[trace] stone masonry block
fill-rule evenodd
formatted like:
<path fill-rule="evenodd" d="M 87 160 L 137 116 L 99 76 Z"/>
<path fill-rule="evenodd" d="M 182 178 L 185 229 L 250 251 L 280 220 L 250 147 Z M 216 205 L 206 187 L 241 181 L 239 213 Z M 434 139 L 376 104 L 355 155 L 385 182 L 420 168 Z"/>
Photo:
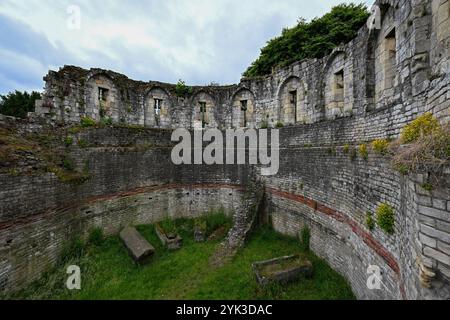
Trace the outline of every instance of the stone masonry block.
<path fill-rule="evenodd" d="M 450 256 L 447 255 L 443 253 L 432 248 L 426 247 L 424 249 L 424 254 L 429 257 L 434 259 L 447 265 L 450 265 Z"/>
<path fill-rule="evenodd" d="M 450 234 L 440 231 L 436 229 L 422 224 L 420 228 L 422 233 L 423 233 L 431 237 L 439 239 L 445 242 L 450 243 Z"/>
<path fill-rule="evenodd" d="M 130 227 L 123 230 L 120 234 L 121 239 L 134 261 L 139 264 L 144 264 L 148 262 L 155 252 L 154 247 L 134 228 Z"/>

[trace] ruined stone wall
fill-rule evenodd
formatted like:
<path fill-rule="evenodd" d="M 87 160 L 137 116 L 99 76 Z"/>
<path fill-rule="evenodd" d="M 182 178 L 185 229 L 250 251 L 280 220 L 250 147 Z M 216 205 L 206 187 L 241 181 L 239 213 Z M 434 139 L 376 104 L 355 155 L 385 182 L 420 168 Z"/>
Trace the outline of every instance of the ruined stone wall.
<path fill-rule="evenodd" d="M 86 146 L 82 148 L 74 144 L 67 153 L 72 159 L 76 159 L 77 166 L 89 172 L 90 179 L 80 185 L 61 181 L 52 173 L 37 173 L 31 176 L 0 174 L 0 291 L 18 290 L 39 277 L 55 263 L 64 244 L 76 235 L 86 235 L 95 227 L 101 227 L 109 234 L 114 234 L 129 225 L 150 224 L 167 218 L 194 217 L 222 208 L 230 215 L 241 206 L 242 187 L 248 178 L 246 166 L 221 167 L 217 166 L 174 166 L 169 158 L 173 145 L 170 141 L 171 131 L 108 128 L 86 130 L 72 136 L 76 141 L 84 139 Z"/>
<path fill-rule="evenodd" d="M 394 299 L 449 298 L 450 262 L 450 185 L 448 168 L 431 193 L 421 187 L 428 179 L 427 172 L 404 177 L 392 169 L 388 159 L 370 153 L 367 162 L 359 156 L 353 160 L 344 150 L 347 144 L 353 148 L 379 138 L 396 138 L 406 124 L 425 112 L 432 112 L 443 124 L 450 120 L 449 63 L 450 51 L 449 0 L 380 1 L 381 30 L 361 29 L 356 38 L 323 59 L 302 61 L 273 72 L 271 76 L 242 80 L 239 85 L 224 87 L 196 87 L 186 96 L 177 95 L 175 86 L 156 82 L 138 82 L 111 71 L 67 67 L 46 76 L 46 92 L 33 117 L 77 123 L 84 117 L 152 128 L 197 128 L 201 126 L 218 128 L 274 126 L 281 123 L 285 126 L 281 131 L 280 174 L 266 179 L 269 211 L 275 230 L 295 236 L 306 223 L 312 230 L 312 249 L 346 277 L 358 298 Z M 59 244 L 70 235 L 83 231 L 92 225 L 101 225 L 114 232 L 121 224 L 152 222 L 162 214 L 179 215 L 194 215 L 218 203 L 231 210 L 238 204 L 237 197 L 248 173 L 246 166 L 173 166 L 170 160 L 170 131 L 115 129 L 109 128 L 79 133 L 91 144 L 86 149 L 74 148 L 72 152 L 79 168 L 87 164 L 94 177 L 80 187 L 61 184 L 54 175 L 27 177 L 2 176 L 0 194 L 0 287 L 11 288 L 19 286 L 38 276 L 55 258 L 60 246 L 51 241 L 56 236 Z M 382 202 L 394 207 L 396 218 L 395 235 L 389 236 L 377 229 L 371 233 L 365 225 L 365 213 L 375 211 Z M 382 268 L 384 288 L 373 291 L 366 287 L 368 265 L 377 265 Z M 159 112 L 155 113 L 155 100 L 159 100 Z M 203 116 L 200 106 L 206 107 Z"/>

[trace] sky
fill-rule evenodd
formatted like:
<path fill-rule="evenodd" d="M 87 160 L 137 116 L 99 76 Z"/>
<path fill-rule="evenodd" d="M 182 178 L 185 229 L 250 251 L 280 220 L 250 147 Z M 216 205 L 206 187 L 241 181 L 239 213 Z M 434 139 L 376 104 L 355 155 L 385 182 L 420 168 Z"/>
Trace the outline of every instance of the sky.
<path fill-rule="evenodd" d="M 294 26 L 301 16 L 308 20 L 324 14 L 337 4 L 350 1 L 337 0 L 122 0 L 0 0 L 0 95 L 15 90 L 42 91 L 44 84 L 42 78 L 50 70 L 56 70 L 65 65 L 74 65 L 86 68 L 103 68 L 122 73 L 135 80 L 149 81 L 154 80 L 175 83 L 181 78 L 189 85 L 204 85 L 212 83 L 227 84 L 238 83 L 243 72 L 258 57 L 260 50 L 268 40 L 280 34 L 283 28 Z M 365 3 L 370 7 L 374 0 L 354 0 L 355 3 Z"/>

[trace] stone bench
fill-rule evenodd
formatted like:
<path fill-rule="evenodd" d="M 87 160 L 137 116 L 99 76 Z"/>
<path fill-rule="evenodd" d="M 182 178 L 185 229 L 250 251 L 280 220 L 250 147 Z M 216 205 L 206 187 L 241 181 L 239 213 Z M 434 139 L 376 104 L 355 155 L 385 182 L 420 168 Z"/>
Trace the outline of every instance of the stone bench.
<path fill-rule="evenodd" d="M 129 227 L 125 229 L 120 233 L 120 238 L 124 244 L 133 260 L 137 263 L 142 265 L 148 263 L 155 252 L 154 248 L 134 227 Z"/>

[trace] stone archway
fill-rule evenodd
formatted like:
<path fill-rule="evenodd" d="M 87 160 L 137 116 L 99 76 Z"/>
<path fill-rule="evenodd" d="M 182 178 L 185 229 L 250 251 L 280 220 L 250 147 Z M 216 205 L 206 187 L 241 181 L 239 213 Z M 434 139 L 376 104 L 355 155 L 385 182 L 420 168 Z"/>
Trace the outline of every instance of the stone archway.
<path fill-rule="evenodd" d="M 154 87 L 149 90 L 145 97 L 144 110 L 144 123 L 146 127 L 150 127 L 169 128 L 171 125 L 171 117 L 170 112 L 171 106 L 170 97 L 168 93 L 163 88 L 159 87 Z"/>

